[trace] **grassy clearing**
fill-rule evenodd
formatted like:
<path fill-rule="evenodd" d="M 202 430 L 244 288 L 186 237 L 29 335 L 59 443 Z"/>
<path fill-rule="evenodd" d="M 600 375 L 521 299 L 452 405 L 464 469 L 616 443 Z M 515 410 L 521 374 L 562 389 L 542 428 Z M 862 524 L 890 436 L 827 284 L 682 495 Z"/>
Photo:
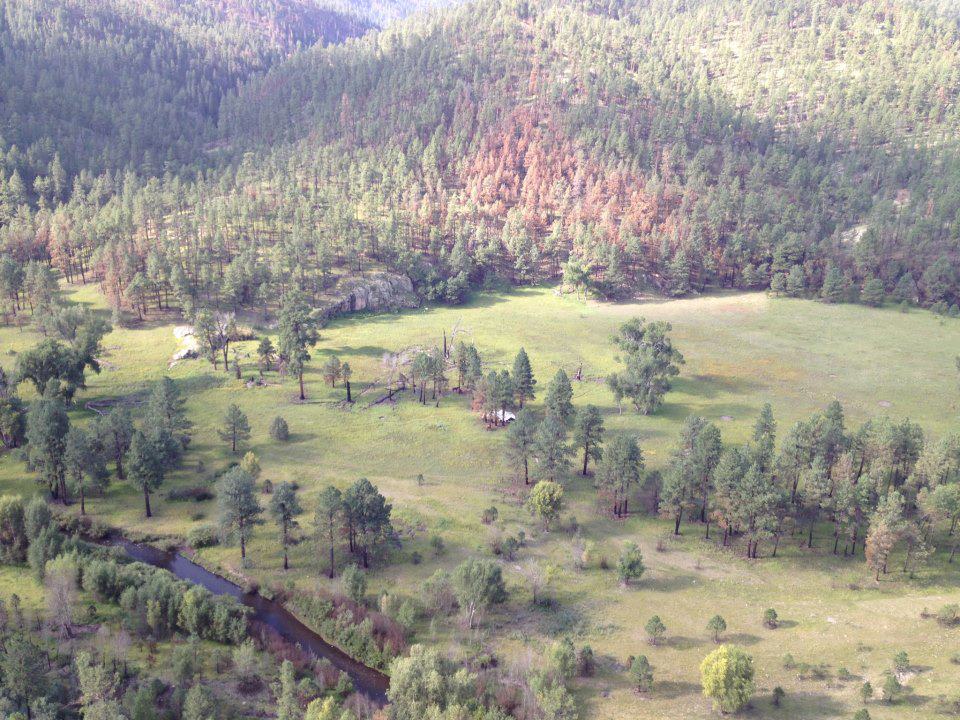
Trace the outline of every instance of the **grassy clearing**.
<path fill-rule="evenodd" d="M 919 669 L 905 701 L 891 707 L 871 703 L 874 718 L 931 717 L 957 689 L 956 668 L 948 662 L 960 631 L 940 629 L 920 611 L 960 600 L 960 580 L 940 552 L 924 575 L 910 584 L 898 574 L 875 586 L 862 562 L 834 559 L 826 527 L 814 553 L 787 542 L 779 558 L 748 562 L 701 539 L 702 529 L 686 526 L 684 537 L 655 550 L 667 523 L 638 514 L 619 524 L 597 514 L 590 480 L 573 476 L 567 481 L 568 513 L 577 516 L 583 536 L 594 544 L 594 561 L 586 571 L 573 570 L 570 532 L 561 529 L 545 535 L 506 492 L 513 478 L 501 459 L 502 433 L 489 431 L 469 412 L 467 397 L 445 396 L 438 407 L 417 405 L 410 396 L 374 406 L 384 353 L 442 342 L 444 330 L 475 342 L 489 365 L 508 366 L 520 345 L 526 346 L 542 388 L 558 366 L 573 375 L 582 364 L 585 380 L 574 384 L 575 403 L 599 405 L 609 433 L 637 433 L 650 469 L 662 468 L 683 418 L 694 412 L 720 424 L 726 442 L 744 442 L 763 402 L 772 402 L 782 436 L 791 423 L 839 398 L 851 425 L 880 414 L 913 418 L 934 437 L 956 427 L 958 389 L 953 359 L 960 351 L 960 324 L 930 315 L 734 294 L 679 301 L 613 305 L 585 304 L 538 288 L 481 296 L 468 306 L 344 318 L 325 330 L 307 377 L 308 403 L 295 403 L 295 385 L 270 375 L 268 387 L 250 388 L 199 360 L 166 367 L 177 346 L 172 319 L 115 331 L 105 339 L 107 367 L 78 398 L 82 402 L 136 396 L 165 373 L 179 381 L 186 392 L 195 434 L 184 467 L 163 489 L 207 483 L 233 459 L 215 431 L 228 403 L 237 402 L 249 416 L 264 478 L 299 482 L 307 512 L 300 523 L 308 528 L 316 495 L 324 485 L 368 477 L 391 499 L 401 526 L 410 531 L 393 563 L 371 574 L 371 590 L 417 595 L 420 583 L 436 570 L 488 549 L 489 534 L 524 529 L 530 541 L 516 562 L 504 565 L 513 595 L 508 607 L 491 618 L 482 638 L 510 660 L 538 654 L 563 632 L 591 645 L 601 660 L 598 678 L 581 683 L 578 695 L 590 718 L 708 717 L 712 713 L 698 686 L 698 663 L 713 646 L 704 625 L 717 612 L 729 623 L 726 640 L 744 645 L 756 657 L 759 693 L 751 717 L 849 717 L 859 705 L 858 687 L 865 677 L 878 688 L 896 650 L 905 649 Z M 648 418 L 617 409 L 601 379 L 617 365 L 608 339 L 620 323 L 635 315 L 670 321 L 687 363 L 660 413 Z M 105 496 L 87 503 L 94 516 L 127 529 L 183 537 L 195 525 L 213 521 L 214 503 L 155 501 L 155 519 L 143 521 L 141 496 L 123 484 L 113 484 Z M 283 574 L 273 526 L 260 527 L 250 550 L 253 566 L 242 571 L 263 582 L 282 580 L 307 589 L 326 583 L 310 543 L 293 548 L 291 572 Z M 529 556 L 556 565 L 555 611 L 534 610 L 516 566 Z M 635 589 L 618 588 L 613 572 L 599 569 L 601 556 L 613 563 L 626 540 L 640 542 L 649 570 Z M 329 352 L 351 363 L 358 403 L 343 408 L 344 390 L 324 386 L 318 367 Z M 644 699 L 628 690 L 620 665 L 639 652 L 647 654 L 656 670 L 656 690 Z M 15 456 L 0 458 L 0 487 L 5 492 L 33 492 L 33 480 Z M 0 362 L 12 368 L 12 354 L 37 340 L 30 333 L 0 328 Z M 420 632 L 420 639 L 457 649 L 460 630 L 441 620 Z M 826 664 L 826 679 L 803 679 L 781 665 L 786 652 L 800 662 Z M 236 547 L 202 550 L 202 562 L 239 572 Z M 655 613 L 668 625 L 667 641 L 657 648 L 647 645 L 642 625 Z M 278 413 L 289 421 L 292 441 L 282 445 L 269 441 L 266 427 Z M 762 611 L 775 606 L 786 626 L 772 632 L 761 625 Z M 479 513 L 493 502 L 501 509 L 498 529 L 482 526 Z M 441 533 L 449 551 L 434 559 L 427 542 L 432 533 Z M 771 708 L 768 694 L 778 684 L 788 691 L 785 709 Z M 71 292 L 76 301 L 100 304 L 92 287 Z M 836 675 L 842 666 L 860 679 L 840 682 Z M 409 562 L 414 550 L 425 558 L 421 565 Z M 244 343 L 241 351 L 254 355 L 255 343 Z M 413 480 L 419 472 L 427 478 L 422 488 Z M 249 359 L 243 376 L 257 372 Z M 77 420 L 92 414 L 78 407 Z"/>

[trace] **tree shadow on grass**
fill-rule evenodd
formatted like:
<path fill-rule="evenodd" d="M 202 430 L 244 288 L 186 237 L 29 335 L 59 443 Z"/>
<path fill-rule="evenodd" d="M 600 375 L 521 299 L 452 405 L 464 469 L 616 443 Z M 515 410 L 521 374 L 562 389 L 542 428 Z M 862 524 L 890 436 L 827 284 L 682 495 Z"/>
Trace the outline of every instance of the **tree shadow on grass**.
<path fill-rule="evenodd" d="M 707 643 L 703 639 L 677 635 L 673 635 L 667 637 L 662 643 L 674 649 L 681 650 L 688 650 L 702 647 Z"/>
<path fill-rule="evenodd" d="M 669 700 L 674 700 L 683 697 L 694 695 L 700 696 L 701 690 L 701 686 L 695 683 L 683 681 L 662 681 L 654 683 L 654 691 L 657 697 Z"/>
<path fill-rule="evenodd" d="M 385 347 L 370 345 L 356 346 L 342 345 L 337 347 L 325 347 L 318 350 L 318 356 L 327 357 L 335 355 L 340 356 L 362 356 L 374 358 L 381 358 L 386 354 L 392 352 Z"/>
<path fill-rule="evenodd" d="M 315 440 L 319 438 L 319 434 L 306 432 L 291 432 L 287 440 L 282 444 L 299 444 Z"/>
<path fill-rule="evenodd" d="M 721 644 L 730 644 L 742 646 L 749 646 L 757 644 L 761 639 L 760 637 L 749 633 L 726 633 L 721 636 Z"/>
<path fill-rule="evenodd" d="M 642 584 L 643 589 L 652 591 L 670 593 L 678 591 L 685 590 L 697 585 L 699 578 L 695 575 L 686 574 L 682 575 L 678 574 L 655 577 Z"/>
<path fill-rule="evenodd" d="M 752 700 L 748 709 L 742 712 L 743 716 L 763 718 L 772 717 L 774 712 L 784 718 L 801 718 L 808 720 L 833 719 L 846 716 L 847 708 L 831 696 L 823 693 L 800 692 L 802 693 L 788 694 L 779 707 L 773 706 L 768 693 L 758 694 Z"/>

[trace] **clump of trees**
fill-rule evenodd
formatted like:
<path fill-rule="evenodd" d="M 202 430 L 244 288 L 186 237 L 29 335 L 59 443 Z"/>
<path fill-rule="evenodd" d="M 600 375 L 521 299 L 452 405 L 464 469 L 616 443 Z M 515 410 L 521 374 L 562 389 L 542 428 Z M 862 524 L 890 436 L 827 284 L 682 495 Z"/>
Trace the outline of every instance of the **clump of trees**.
<path fill-rule="evenodd" d="M 619 405 L 624 398 L 629 399 L 638 412 L 646 415 L 654 412 L 661 406 L 664 396 L 670 388 L 670 379 L 678 375 L 685 359 L 674 347 L 668 333 L 673 329 L 669 323 L 659 321 L 647 323 L 641 318 L 634 318 L 621 326 L 613 341 L 620 353 L 625 369 L 607 376 L 607 383 Z"/>

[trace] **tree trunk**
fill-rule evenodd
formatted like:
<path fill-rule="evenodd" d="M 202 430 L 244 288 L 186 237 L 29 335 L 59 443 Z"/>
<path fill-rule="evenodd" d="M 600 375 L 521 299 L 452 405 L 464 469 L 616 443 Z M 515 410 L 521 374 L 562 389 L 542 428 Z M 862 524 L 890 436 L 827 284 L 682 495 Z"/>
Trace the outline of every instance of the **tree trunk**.
<path fill-rule="evenodd" d="M 329 553 L 329 577 L 331 580 L 334 576 L 335 565 L 334 558 L 334 546 L 332 538 L 330 542 Z"/>
<path fill-rule="evenodd" d="M 675 520 L 675 524 L 674 535 L 680 535 L 680 526 L 682 518 L 683 511 L 682 507 L 677 515 Z"/>
<path fill-rule="evenodd" d="M 298 373 L 299 387 L 300 391 L 299 398 L 301 401 L 305 400 L 304 384 L 303 377 L 303 373 L 302 371 Z"/>
<path fill-rule="evenodd" d="M 286 543 L 284 543 L 284 554 L 283 569 L 288 571 L 289 567 L 288 556 L 288 552 Z"/>
<path fill-rule="evenodd" d="M 81 509 L 81 515 L 85 515 L 85 496 L 83 482 L 80 483 L 79 493 Z"/>
<path fill-rule="evenodd" d="M 588 454 L 588 450 L 589 446 L 585 444 L 584 450 L 582 470 L 582 476 L 587 476 Z"/>
<path fill-rule="evenodd" d="M 245 554 L 246 550 L 245 543 L 245 539 L 243 535 L 242 529 L 241 527 L 240 538 L 241 559 L 245 561 Z"/>
<path fill-rule="evenodd" d="M 144 493 L 145 509 L 146 517 L 151 519 L 152 515 L 150 504 L 150 498 L 149 491 L 145 485 L 142 493 Z"/>
<path fill-rule="evenodd" d="M 351 388 L 351 386 L 349 380 L 345 381 L 346 384 L 347 400 L 348 403 L 352 403 Z"/>

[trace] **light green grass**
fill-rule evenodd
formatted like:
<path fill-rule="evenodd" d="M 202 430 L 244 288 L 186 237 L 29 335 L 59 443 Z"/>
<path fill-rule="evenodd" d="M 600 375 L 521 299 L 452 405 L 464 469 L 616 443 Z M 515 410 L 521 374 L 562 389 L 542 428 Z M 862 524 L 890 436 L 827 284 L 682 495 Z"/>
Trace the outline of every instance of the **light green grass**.
<path fill-rule="evenodd" d="M 918 420 L 932 437 L 956 429 L 958 387 L 953 358 L 960 352 L 960 323 L 921 312 L 904 313 L 740 294 L 641 304 L 585 304 L 540 288 L 479 296 L 470 306 L 341 319 L 325 330 L 307 376 L 308 403 L 297 404 L 294 383 L 269 376 L 270 387 L 250 389 L 200 360 L 166 368 L 176 345 L 172 320 L 116 331 L 105 339 L 107 367 L 79 397 L 80 402 L 137 394 L 166 372 L 184 387 L 196 432 L 183 468 L 164 488 L 207 482 L 232 459 L 215 432 L 227 404 L 237 402 L 249 416 L 264 478 L 298 482 L 308 511 L 300 521 L 308 529 L 317 493 L 326 483 L 344 484 L 366 475 L 392 500 L 400 526 L 414 530 L 390 565 L 371 574 L 371 594 L 386 590 L 417 596 L 420 583 L 439 567 L 451 567 L 470 554 L 488 554 L 489 528 L 480 524 L 481 509 L 496 503 L 504 533 L 523 528 L 531 540 L 518 559 L 536 558 L 559 568 L 552 592 L 562 610 L 533 610 L 515 564 L 505 564 L 512 601 L 489 621 L 482 639 L 508 662 L 532 652 L 536 658 L 553 639 L 551 629 L 564 628 L 601 657 L 599 677 L 579 683 L 578 696 L 589 718 L 707 717 L 712 714 L 698 687 L 698 664 L 713 645 L 703 626 L 718 611 L 729 623 L 728 639 L 743 644 L 756 658 L 759 691 L 752 717 L 848 717 L 857 709 L 859 681 L 839 684 L 834 676 L 841 665 L 879 686 L 896 650 L 907 649 L 914 664 L 927 668 L 911 681 L 909 700 L 892 707 L 870 704 L 873 718 L 933 717 L 940 697 L 960 692 L 956 668 L 948 663 L 960 631 L 939 629 L 919 612 L 960 598 L 957 575 L 940 554 L 918 580 L 910 583 L 897 574 L 875 587 L 862 562 L 832 558 L 826 527 L 814 553 L 787 541 L 779 558 L 748 562 L 701 539 L 702 530 L 691 526 L 662 553 L 654 548 L 667 529 L 665 522 L 637 514 L 621 524 L 597 513 L 591 481 L 574 476 L 567 481 L 568 511 L 578 517 L 584 535 L 612 564 L 626 540 L 640 542 L 649 570 L 637 588 L 619 589 L 612 571 L 572 569 L 569 532 L 543 534 L 509 495 L 512 474 L 502 461 L 503 432 L 488 431 L 469 410 L 467 397 L 445 396 L 438 407 L 417 405 L 409 395 L 395 404 L 369 405 L 382 391 L 365 391 L 353 407 L 342 407 L 343 389 L 324 387 L 318 368 L 326 354 L 335 353 L 354 367 L 354 395 L 383 374 L 383 354 L 441 342 L 444 332 L 475 342 L 489 366 L 508 366 L 520 345 L 526 346 L 542 390 L 558 366 L 573 375 L 582 363 L 585 380 L 574 384 L 575 403 L 599 405 L 609 433 L 630 432 L 639 436 L 649 469 L 662 468 L 685 416 L 698 413 L 719 424 L 726 442 L 744 442 L 763 402 L 772 402 L 782 436 L 791 423 L 840 398 L 851 425 L 881 414 Z M 635 315 L 672 321 L 674 342 L 688 360 L 663 409 L 653 417 L 638 416 L 626 406 L 621 416 L 601 379 L 617 366 L 609 339 L 620 323 Z M 130 530 L 183 537 L 194 525 L 213 521 L 214 505 L 154 501 L 155 519 L 144 521 L 140 495 L 121 483 L 87 504 L 94 516 Z M 274 527 L 259 528 L 250 550 L 252 566 L 241 571 L 263 582 L 289 581 L 307 589 L 327 584 L 317 569 L 322 560 L 307 542 L 293 549 L 291 573 L 282 574 Z M 656 668 L 655 691 L 643 699 L 630 692 L 617 664 L 643 652 Z M 23 493 L 35 487 L 21 462 L 0 458 L 0 488 Z M 780 664 L 785 652 L 802 662 L 829 664 L 831 681 L 800 680 Z M 239 573 L 237 548 L 204 549 L 201 561 Z M 668 642 L 657 648 L 646 645 L 642 625 L 656 612 L 668 626 Z M 435 638 L 423 627 L 420 638 L 455 650 L 463 631 L 439 621 Z M 293 441 L 278 445 L 267 438 L 268 423 L 278 413 L 289 420 Z M 0 347 L 26 348 L 35 337 L 0 328 Z M 788 626 L 772 632 L 761 627 L 762 611 L 774 606 Z M 431 556 L 427 540 L 438 531 L 450 549 L 439 561 Z M 771 709 L 768 694 L 776 684 L 788 690 L 785 709 Z M 73 292 L 76 299 L 99 305 L 92 287 Z M 425 557 L 421 566 L 408 562 L 415 549 Z M 416 474 L 424 473 L 428 485 L 417 488 Z M 256 373 L 252 360 L 246 361 L 244 376 Z M 0 362 L 10 366 L 13 358 L 0 351 Z M 244 343 L 243 351 L 253 354 L 256 343 Z"/>

